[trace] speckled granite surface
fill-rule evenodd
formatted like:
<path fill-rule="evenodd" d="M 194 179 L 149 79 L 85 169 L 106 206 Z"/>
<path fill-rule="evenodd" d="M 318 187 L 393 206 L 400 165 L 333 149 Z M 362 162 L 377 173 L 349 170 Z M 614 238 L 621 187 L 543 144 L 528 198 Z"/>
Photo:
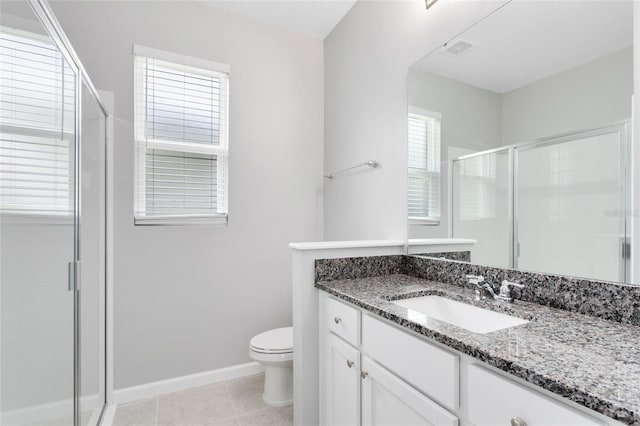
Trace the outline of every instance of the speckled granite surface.
<path fill-rule="evenodd" d="M 474 302 L 472 291 L 467 288 L 440 283 L 411 276 L 398 274 L 374 277 L 316 282 L 316 287 L 403 326 L 575 402 L 626 424 L 640 425 L 640 327 L 519 301 L 511 305 L 490 301 Z M 484 334 L 476 334 L 434 319 L 409 315 L 406 309 L 393 304 L 390 300 L 429 294 L 435 294 L 527 319 L 532 322 L 505 330 Z"/>
<path fill-rule="evenodd" d="M 319 259 L 315 261 L 315 281 L 326 281 L 338 279 L 343 279 L 367 277 L 403 273 L 405 266 L 405 256 L 399 255 L 394 255 L 390 256 L 378 256 L 362 257 L 327 259 Z"/>
<path fill-rule="evenodd" d="M 628 324 L 640 325 L 640 287 L 557 275 L 552 275 L 477 265 L 463 262 L 449 261 L 423 257 L 405 256 L 402 270 L 404 274 L 464 287 L 468 286 L 466 274 L 481 275 L 497 290 L 504 279 L 525 284 L 526 288 L 513 290 L 513 297 L 521 300 Z"/>
<path fill-rule="evenodd" d="M 420 256 L 375 256 L 369 257 L 317 260 L 315 268 L 316 281 L 326 281 L 340 279 L 386 275 L 399 273 L 457 286 L 467 287 L 466 274 L 481 275 L 497 290 L 503 279 L 526 284 L 524 289 L 513 289 L 512 295 L 516 299 L 627 324 L 640 325 L 640 287 L 557 275 L 552 275 L 477 265 L 465 262 L 438 259 Z"/>

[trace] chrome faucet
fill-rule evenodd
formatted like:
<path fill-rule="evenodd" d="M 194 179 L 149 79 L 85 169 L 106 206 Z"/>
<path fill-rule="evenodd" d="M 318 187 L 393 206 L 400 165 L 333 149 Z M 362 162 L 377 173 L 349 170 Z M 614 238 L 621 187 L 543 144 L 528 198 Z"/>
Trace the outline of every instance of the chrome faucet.
<path fill-rule="evenodd" d="M 511 282 L 507 280 L 503 280 L 500 289 L 499 295 L 495 296 L 496 299 L 509 303 L 513 303 L 514 299 L 511 295 L 511 287 L 523 288 L 526 287 L 522 284 Z"/>
<path fill-rule="evenodd" d="M 474 290 L 475 294 L 475 300 L 478 301 L 483 300 L 488 298 L 492 299 L 496 299 L 496 295 L 492 287 L 487 283 L 482 284 L 484 281 L 484 277 L 480 275 L 479 276 L 473 275 L 465 275 L 469 283 L 476 285 Z"/>

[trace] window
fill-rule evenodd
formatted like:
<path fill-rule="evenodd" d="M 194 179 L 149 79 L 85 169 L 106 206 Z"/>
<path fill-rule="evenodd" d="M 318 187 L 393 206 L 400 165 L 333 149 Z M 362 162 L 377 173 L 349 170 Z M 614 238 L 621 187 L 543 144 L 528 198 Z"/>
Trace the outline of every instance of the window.
<path fill-rule="evenodd" d="M 73 211 L 74 185 L 75 75 L 54 43 L 46 36 L 1 26 L 0 31 L 0 55 L 2 59 L 0 66 L 0 211 L 4 214 L 22 214 L 70 217 Z"/>
<path fill-rule="evenodd" d="M 136 106 L 135 125 L 136 153 L 135 224 L 226 224 L 228 199 L 227 182 L 228 156 L 228 90 L 229 66 L 134 45 L 135 65 L 135 102 Z"/>
<path fill-rule="evenodd" d="M 441 118 L 440 114 L 411 107 L 408 118 L 408 211 L 410 224 L 438 225 L 440 218 L 440 128 Z"/>

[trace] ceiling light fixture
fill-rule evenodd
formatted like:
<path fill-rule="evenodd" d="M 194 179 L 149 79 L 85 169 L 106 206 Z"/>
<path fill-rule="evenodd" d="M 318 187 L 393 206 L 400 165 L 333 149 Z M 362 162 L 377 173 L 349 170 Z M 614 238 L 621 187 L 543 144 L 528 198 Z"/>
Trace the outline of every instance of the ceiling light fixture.
<path fill-rule="evenodd" d="M 427 9 L 428 9 L 435 4 L 438 0 L 425 0 L 426 8 Z"/>

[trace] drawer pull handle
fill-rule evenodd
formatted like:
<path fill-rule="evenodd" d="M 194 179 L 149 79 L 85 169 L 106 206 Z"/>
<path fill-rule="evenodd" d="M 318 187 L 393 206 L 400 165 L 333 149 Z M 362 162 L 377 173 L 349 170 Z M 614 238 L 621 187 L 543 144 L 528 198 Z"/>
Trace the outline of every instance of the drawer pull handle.
<path fill-rule="evenodd" d="M 368 377 L 368 373 L 366 371 L 362 371 L 361 374 L 360 373 L 362 379 L 366 379 Z M 525 426 L 527 425 L 522 425 Z"/>
<path fill-rule="evenodd" d="M 527 423 L 523 420 L 520 418 L 516 416 L 515 416 L 511 418 L 510 422 L 511 426 L 527 426 Z"/>
<path fill-rule="evenodd" d="M 338 324 L 342 322 L 342 319 L 339 317 L 334 317 L 334 321 L 337 325 Z"/>
<path fill-rule="evenodd" d="M 353 367 L 354 363 L 353 361 L 349 360 L 346 361 L 348 367 L 351 368 Z"/>

